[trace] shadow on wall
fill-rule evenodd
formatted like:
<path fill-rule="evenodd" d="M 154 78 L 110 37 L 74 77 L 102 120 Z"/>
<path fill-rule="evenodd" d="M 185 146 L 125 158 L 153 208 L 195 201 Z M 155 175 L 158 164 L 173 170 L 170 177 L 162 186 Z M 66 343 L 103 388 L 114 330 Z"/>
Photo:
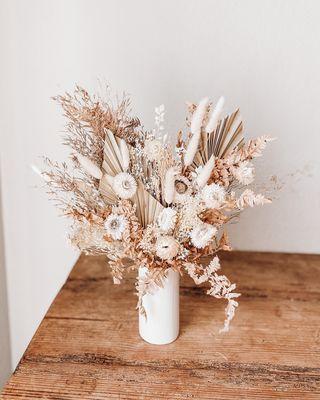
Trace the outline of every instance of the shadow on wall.
<path fill-rule="evenodd" d="M 0 172 L 0 390 L 5 383 L 11 373 L 10 350 L 9 322 L 8 315 L 7 291 L 6 288 L 6 276 L 5 265 L 4 244 L 3 229 L 2 214 L 1 189 L 1 170 Z"/>

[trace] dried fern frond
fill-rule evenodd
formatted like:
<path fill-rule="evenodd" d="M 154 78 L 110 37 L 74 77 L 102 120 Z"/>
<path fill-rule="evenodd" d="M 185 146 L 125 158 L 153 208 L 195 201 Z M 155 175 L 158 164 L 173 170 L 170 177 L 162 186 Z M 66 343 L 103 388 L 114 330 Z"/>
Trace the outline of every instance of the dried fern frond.
<path fill-rule="evenodd" d="M 138 300 L 137 304 L 136 309 L 138 309 L 140 314 L 147 318 L 146 312 L 143 306 L 143 297 L 148 294 L 152 294 L 158 289 L 163 287 L 165 278 L 166 280 L 168 269 L 156 268 L 158 269 L 152 269 L 147 272 L 145 276 L 138 276 L 136 284 L 136 293 L 138 297 Z"/>

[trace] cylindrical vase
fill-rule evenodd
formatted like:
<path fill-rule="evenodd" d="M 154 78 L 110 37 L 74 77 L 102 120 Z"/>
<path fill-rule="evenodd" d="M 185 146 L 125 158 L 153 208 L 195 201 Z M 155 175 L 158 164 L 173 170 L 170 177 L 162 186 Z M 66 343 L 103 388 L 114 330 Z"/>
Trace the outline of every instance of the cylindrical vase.
<path fill-rule="evenodd" d="M 159 287 L 151 294 L 144 295 L 142 299 L 142 304 L 146 312 L 146 316 L 139 314 L 139 331 L 140 335 L 146 342 L 159 345 L 168 344 L 174 341 L 179 336 L 179 273 L 171 269 L 167 270 L 167 276 L 163 282 L 163 287 Z M 146 275 L 148 269 L 143 267 L 139 269 L 139 277 L 142 278 Z"/>

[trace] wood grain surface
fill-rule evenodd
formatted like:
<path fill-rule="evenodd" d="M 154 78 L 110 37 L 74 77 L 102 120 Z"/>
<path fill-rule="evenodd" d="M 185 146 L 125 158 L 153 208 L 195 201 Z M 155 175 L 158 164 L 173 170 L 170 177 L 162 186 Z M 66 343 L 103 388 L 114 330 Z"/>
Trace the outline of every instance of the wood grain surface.
<path fill-rule="evenodd" d="M 172 344 L 161 346 L 147 344 L 138 336 L 138 323 L 134 290 L 134 277 L 118 286 L 113 285 L 104 259 L 99 257 L 81 257 L 42 322 L 17 368 L 2 392 L 1 399 L 96 399 L 197 399 L 320 399 L 320 256 L 287 254 L 239 252 L 221 254 L 223 272 L 235 283 L 242 294 L 238 311 L 228 334 L 219 334 L 218 330 L 223 325 L 225 303 L 205 295 L 204 288 L 195 286 L 190 279 L 183 278 L 181 282 L 180 297 L 181 330 L 179 338 Z"/>

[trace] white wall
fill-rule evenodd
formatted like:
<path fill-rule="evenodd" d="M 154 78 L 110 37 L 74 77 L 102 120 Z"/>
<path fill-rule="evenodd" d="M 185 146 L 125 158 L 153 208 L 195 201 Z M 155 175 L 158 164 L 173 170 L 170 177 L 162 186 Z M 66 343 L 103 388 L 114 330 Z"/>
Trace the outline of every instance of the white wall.
<path fill-rule="evenodd" d="M 8 314 L 7 300 L 6 279 L 5 265 L 4 252 L 4 247 L 2 219 L 1 194 L 1 186 L 0 188 L 0 390 L 3 385 L 9 377 L 11 368 L 10 347 L 10 334 Z M 0 168 L 1 166 L 1 159 L 0 161 Z"/>
<path fill-rule="evenodd" d="M 3 0 L 1 4 L 1 127 L 3 159 L 3 197 L 13 365 L 17 362 L 57 290 L 65 278 L 76 256 L 64 243 L 65 226 L 42 193 L 31 188 L 37 181 L 27 166 L 36 161 L 38 155 L 47 154 L 60 160 L 63 156 L 57 134 L 64 124 L 60 112 L 48 97 L 73 87 L 76 82 L 90 88 L 97 87 L 97 78 L 105 79 L 118 92 L 125 90 L 132 94 L 134 108 L 148 127 L 152 126 L 154 106 L 164 103 L 167 109 L 167 126 L 171 133 L 183 126 L 185 113 L 184 100 L 196 100 L 208 94 L 215 100 L 222 94 L 226 96 L 228 112 L 239 104 L 246 122 L 248 136 L 271 134 L 279 138 L 267 152 L 261 167 L 264 177 L 275 173 L 289 182 L 274 205 L 245 214 L 241 224 L 231 229 L 233 241 L 239 249 L 319 253 L 319 150 L 320 48 L 319 33 L 320 2 L 316 1 L 292 0 L 259 1 L 253 0 L 174 0 L 101 1 L 61 0 Z"/>

